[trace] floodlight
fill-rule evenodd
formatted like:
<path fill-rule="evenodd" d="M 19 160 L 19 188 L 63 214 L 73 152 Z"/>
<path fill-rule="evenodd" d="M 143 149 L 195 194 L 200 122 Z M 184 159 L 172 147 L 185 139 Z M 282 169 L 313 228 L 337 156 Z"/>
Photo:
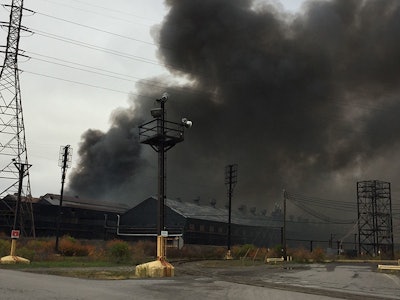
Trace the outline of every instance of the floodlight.
<path fill-rule="evenodd" d="M 181 121 L 184 126 L 184 127 L 188 128 L 192 127 L 193 124 L 192 121 L 191 121 L 186 118 L 182 118 L 182 121 Z"/>

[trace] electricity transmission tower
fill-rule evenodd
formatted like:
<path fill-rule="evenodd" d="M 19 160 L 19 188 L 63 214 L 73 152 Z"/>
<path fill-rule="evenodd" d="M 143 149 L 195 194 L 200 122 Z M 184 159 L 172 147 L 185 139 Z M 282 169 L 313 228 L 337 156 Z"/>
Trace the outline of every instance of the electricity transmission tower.
<path fill-rule="evenodd" d="M 4 56 L 4 61 L 1 67 L 0 80 L 0 184 L 1 214 L 5 220 L 11 221 L 17 210 L 17 202 L 15 198 L 18 192 L 21 199 L 20 213 L 20 228 L 23 233 L 34 236 L 34 230 L 29 173 L 28 170 L 22 174 L 15 165 L 28 165 L 24 123 L 21 99 L 21 95 L 19 79 L 18 58 L 20 56 L 19 49 L 20 34 L 21 30 L 27 30 L 21 24 L 23 12 L 23 0 L 12 0 L 11 5 L 5 5 L 10 11 L 9 22 L 0 22 L 0 25 L 8 30 L 7 40 L 5 46 L 1 46 L 0 51 Z M 26 181 L 19 187 L 24 177 Z M 30 232 L 26 232 L 29 227 Z"/>
<path fill-rule="evenodd" d="M 391 195 L 390 183 L 381 181 L 374 180 L 372 181 L 365 181 L 357 182 L 357 192 L 359 241 L 359 251 L 367 255 L 374 256 L 382 255 L 393 257 L 394 253 L 392 214 Z"/>

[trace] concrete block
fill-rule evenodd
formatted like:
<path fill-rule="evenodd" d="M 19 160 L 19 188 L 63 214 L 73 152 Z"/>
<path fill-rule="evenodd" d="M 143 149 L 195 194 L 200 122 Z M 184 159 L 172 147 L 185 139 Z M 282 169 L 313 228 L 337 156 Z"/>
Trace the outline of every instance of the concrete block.
<path fill-rule="evenodd" d="M 12 255 L 8 255 L 10 256 L 7 256 L 0 258 L 0 263 L 3 264 L 12 264 L 19 263 L 30 264 L 30 260 L 17 256 Z"/>
<path fill-rule="evenodd" d="M 146 263 L 136 266 L 135 271 L 135 276 L 138 277 L 142 278 L 151 277 L 173 277 L 174 275 L 174 268 L 171 264 L 164 260 L 157 260 L 150 262 Z"/>

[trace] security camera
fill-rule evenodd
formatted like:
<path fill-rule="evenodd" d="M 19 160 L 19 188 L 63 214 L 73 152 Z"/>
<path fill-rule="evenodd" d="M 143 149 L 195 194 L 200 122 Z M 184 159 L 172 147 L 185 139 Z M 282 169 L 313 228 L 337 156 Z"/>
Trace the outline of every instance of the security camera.
<path fill-rule="evenodd" d="M 168 93 L 165 92 L 165 94 L 164 92 L 161 98 L 162 99 L 157 99 L 156 101 L 164 103 L 168 100 L 169 96 Z"/>
<path fill-rule="evenodd" d="M 164 103 L 168 100 L 169 96 L 170 95 L 166 92 L 165 92 L 160 99 L 156 99 L 157 102 L 161 102 Z"/>
<path fill-rule="evenodd" d="M 192 127 L 193 124 L 192 121 L 191 121 L 186 118 L 182 118 L 182 121 L 181 121 L 184 127 L 188 128 Z"/>

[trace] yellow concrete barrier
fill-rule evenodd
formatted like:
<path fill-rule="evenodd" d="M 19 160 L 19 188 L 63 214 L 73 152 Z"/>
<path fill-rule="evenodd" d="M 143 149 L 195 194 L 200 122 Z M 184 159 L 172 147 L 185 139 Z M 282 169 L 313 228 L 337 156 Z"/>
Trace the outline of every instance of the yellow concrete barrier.
<path fill-rule="evenodd" d="M 174 268 L 171 264 L 164 260 L 157 260 L 147 263 L 146 263 L 136 266 L 135 271 L 135 276 L 138 277 L 142 278 L 149 277 L 173 277 L 174 275 Z"/>
<path fill-rule="evenodd" d="M 282 257 L 278 258 L 267 258 L 266 261 L 268 263 L 272 263 L 283 262 L 284 260 L 284 258 Z"/>
<path fill-rule="evenodd" d="M 30 264 L 30 260 L 17 256 L 13 256 L 9 255 L 10 256 L 7 256 L 0 258 L 0 263 L 3 264 L 10 264 L 21 263 Z"/>
<path fill-rule="evenodd" d="M 378 269 L 381 270 L 400 270 L 400 265 L 378 265 Z"/>

